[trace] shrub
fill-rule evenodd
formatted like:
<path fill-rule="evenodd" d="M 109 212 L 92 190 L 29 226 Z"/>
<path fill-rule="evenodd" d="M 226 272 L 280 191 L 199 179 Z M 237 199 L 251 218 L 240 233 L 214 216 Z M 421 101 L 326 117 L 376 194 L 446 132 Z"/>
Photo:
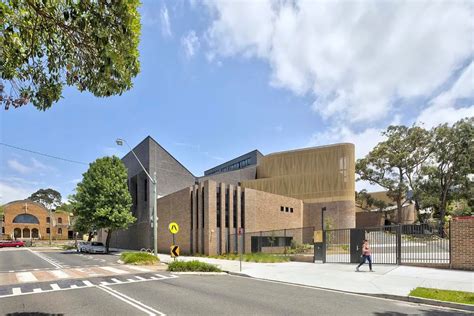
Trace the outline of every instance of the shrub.
<path fill-rule="evenodd" d="M 177 261 L 179 260 L 171 262 L 168 266 L 168 271 L 179 272 L 189 272 L 187 271 L 194 272 L 221 272 L 221 271 L 217 266 L 196 260 L 190 261 Z"/>
<path fill-rule="evenodd" d="M 124 263 L 128 264 L 143 265 L 149 265 L 156 264 L 160 260 L 152 254 L 144 252 L 125 252 L 121 254 L 121 259 Z"/>

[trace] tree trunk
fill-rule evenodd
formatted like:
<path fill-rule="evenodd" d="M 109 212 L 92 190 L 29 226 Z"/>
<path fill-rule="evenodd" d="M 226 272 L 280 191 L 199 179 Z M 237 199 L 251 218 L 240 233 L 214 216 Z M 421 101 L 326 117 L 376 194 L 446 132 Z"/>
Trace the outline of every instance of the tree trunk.
<path fill-rule="evenodd" d="M 402 204 L 400 200 L 397 200 L 397 221 L 400 226 L 402 223 Z"/>
<path fill-rule="evenodd" d="M 89 232 L 88 236 L 88 240 L 86 241 L 90 242 L 92 240 L 93 236 L 93 232 Z"/>
<path fill-rule="evenodd" d="M 112 234 L 113 231 L 110 228 L 107 232 L 106 243 L 106 253 L 109 253 L 109 247 Z"/>
<path fill-rule="evenodd" d="M 441 238 L 444 238 L 445 236 L 444 228 L 445 222 L 446 204 L 447 204 L 446 199 L 447 192 L 445 190 L 440 197 L 440 222 L 439 233 Z"/>

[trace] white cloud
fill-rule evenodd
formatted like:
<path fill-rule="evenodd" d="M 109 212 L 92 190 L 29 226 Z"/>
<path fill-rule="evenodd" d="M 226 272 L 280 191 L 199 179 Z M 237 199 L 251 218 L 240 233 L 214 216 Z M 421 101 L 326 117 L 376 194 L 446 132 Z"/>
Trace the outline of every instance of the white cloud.
<path fill-rule="evenodd" d="M 18 161 L 14 159 L 12 159 L 7 161 L 8 166 L 13 170 L 19 173 L 24 174 L 31 172 L 34 169 L 29 166 L 27 166 Z"/>
<path fill-rule="evenodd" d="M 34 158 L 30 158 L 31 162 L 32 163 L 26 164 L 15 159 L 8 160 L 7 163 L 10 168 L 16 172 L 23 174 L 28 174 L 39 171 L 55 170 L 53 167 L 49 166 Z"/>
<path fill-rule="evenodd" d="M 0 205 L 8 203 L 12 201 L 26 199 L 30 195 L 38 189 L 33 187 L 23 185 L 19 183 L 7 183 L 0 180 Z"/>
<path fill-rule="evenodd" d="M 197 52 L 200 46 L 200 42 L 194 30 L 190 30 L 187 35 L 182 37 L 181 40 L 181 44 L 184 50 L 185 54 L 188 59 L 193 57 Z"/>
<path fill-rule="evenodd" d="M 450 78 L 456 68 L 473 56 L 472 35 L 474 31 L 471 2 L 467 1 L 289 1 L 272 2 L 268 0 L 255 2 L 216 1 L 206 2 L 214 16 L 206 35 L 210 46 L 209 59 L 213 60 L 215 56 L 235 56 L 254 57 L 264 60 L 272 67 L 271 85 L 286 88 L 298 94 L 311 94 L 314 98 L 313 109 L 325 119 L 337 120 L 343 124 L 352 123 L 366 123 L 377 124 L 380 120 L 404 111 L 402 103 L 393 100 L 408 100 L 415 97 L 429 97 Z"/>
<path fill-rule="evenodd" d="M 165 37 L 172 37 L 171 27 L 170 22 L 170 20 L 167 7 L 165 5 L 161 8 L 160 13 L 161 25 L 162 35 Z"/>
<path fill-rule="evenodd" d="M 423 123 L 425 127 L 429 128 L 444 123 L 452 124 L 462 118 L 474 116 L 474 62 L 471 62 L 462 72 L 458 79 L 455 81 L 450 89 L 443 92 L 431 100 L 428 107 L 423 110 L 419 115 L 417 119 L 417 123 Z M 464 99 L 470 100 L 469 105 L 463 106 L 458 106 L 458 102 Z"/>

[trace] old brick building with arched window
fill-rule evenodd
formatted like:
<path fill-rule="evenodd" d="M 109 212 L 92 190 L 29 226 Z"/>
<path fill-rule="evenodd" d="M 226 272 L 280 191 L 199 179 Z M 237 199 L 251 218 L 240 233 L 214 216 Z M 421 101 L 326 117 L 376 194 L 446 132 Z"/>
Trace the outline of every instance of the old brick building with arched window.
<path fill-rule="evenodd" d="M 7 239 L 7 238 L 23 240 L 36 239 L 49 239 L 49 235 L 52 231 L 52 239 L 69 239 L 73 237 L 72 229 L 70 226 L 70 214 L 63 212 L 49 212 L 42 204 L 28 200 L 14 201 L 4 205 L 4 215 L 0 226 L 2 235 L 0 239 Z"/>

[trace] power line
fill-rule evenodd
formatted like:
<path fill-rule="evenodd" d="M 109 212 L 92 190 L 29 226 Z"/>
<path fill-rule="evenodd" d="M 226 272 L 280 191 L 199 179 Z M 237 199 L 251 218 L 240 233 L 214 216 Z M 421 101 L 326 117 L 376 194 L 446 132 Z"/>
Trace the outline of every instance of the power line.
<path fill-rule="evenodd" d="M 15 146 L 0 142 L 0 146 L 1 145 L 19 150 L 47 157 L 64 161 L 68 162 L 73 163 L 84 165 L 88 165 L 88 163 L 86 163 L 78 161 L 68 159 L 55 156 L 38 152 L 31 150 Z"/>

